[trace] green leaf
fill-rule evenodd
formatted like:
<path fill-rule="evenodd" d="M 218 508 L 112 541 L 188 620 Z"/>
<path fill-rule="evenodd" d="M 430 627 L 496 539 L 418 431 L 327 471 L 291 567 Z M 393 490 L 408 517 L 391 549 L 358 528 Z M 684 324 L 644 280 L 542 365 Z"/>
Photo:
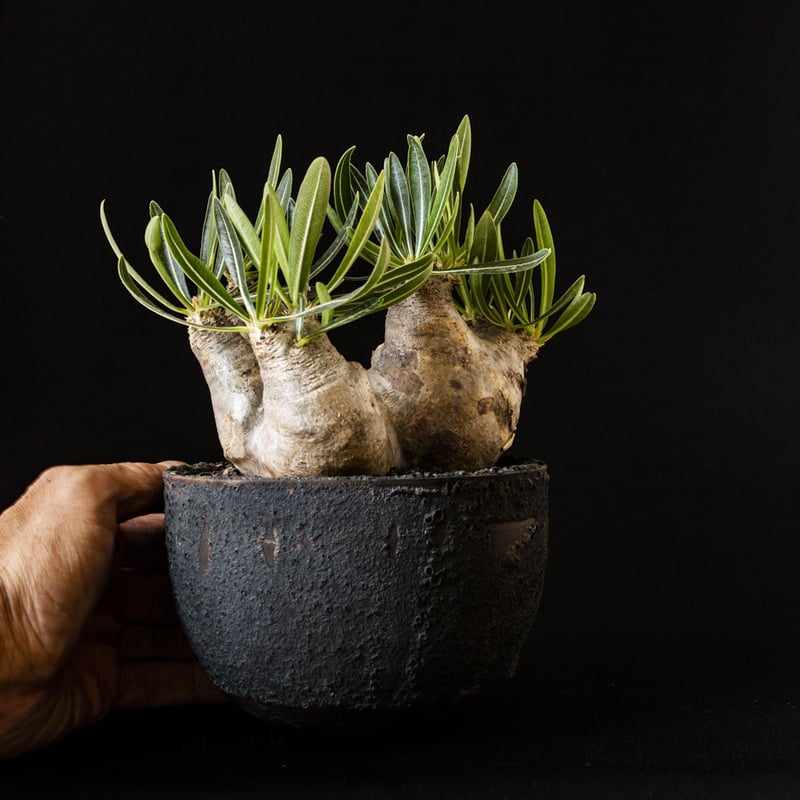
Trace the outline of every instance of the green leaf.
<path fill-rule="evenodd" d="M 320 282 L 316 282 L 316 294 L 321 303 L 330 303 L 332 298 L 324 283 Z M 323 326 L 330 324 L 333 318 L 333 309 L 329 309 L 321 313 L 320 321 Z"/>
<path fill-rule="evenodd" d="M 438 269 L 436 274 L 469 274 L 480 273 L 489 274 L 514 273 L 532 269 L 540 265 L 547 257 L 549 251 L 544 250 L 525 256 L 501 260 L 477 262 L 460 267 Z"/>
<path fill-rule="evenodd" d="M 378 176 L 366 203 L 364 210 L 353 234 L 347 249 L 339 265 L 330 280 L 326 285 L 330 293 L 339 285 L 354 264 L 364 248 L 377 222 L 381 208 L 385 185 L 385 175 L 382 171 Z"/>
<path fill-rule="evenodd" d="M 285 214 L 288 214 L 290 204 L 293 181 L 293 173 L 291 169 L 287 169 L 275 190 L 279 203 Z"/>
<path fill-rule="evenodd" d="M 230 193 L 235 200 L 236 197 L 232 181 L 228 173 L 225 169 L 219 169 L 219 176 L 218 197 L 224 198 L 227 193 Z"/>
<path fill-rule="evenodd" d="M 260 264 L 261 248 L 261 243 L 255 228 L 243 210 L 231 195 L 224 197 L 223 205 L 243 247 L 247 255 L 256 267 Z"/>
<path fill-rule="evenodd" d="M 477 314 L 492 323 L 501 326 L 505 326 L 505 320 L 502 314 L 493 305 L 488 302 L 490 284 L 489 277 L 485 274 L 479 274 L 470 279 L 472 288 L 471 295 L 476 307 Z"/>
<path fill-rule="evenodd" d="M 130 265 L 121 254 L 118 259 L 118 275 L 123 285 L 136 300 L 150 311 L 171 321 L 185 324 L 185 320 L 175 314 L 184 316 L 189 312 L 185 309 L 174 306 L 149 285 Z"/>
<path fill-rule="evenodd" d="M 333 186 L 333 206 L 336 216 L 334 224 L 338 229 L 344 226 L 344 219 L 355 198 L 351 177 L 351 158 L 356 146 L 350 146 L 339 159 L 334 173 Z"/>
<path fill-rule="evenodd" d="M 470 204 L 470 211 L 464 237 L 464 249 L 466 253 L 472 252 L 474 244 L 475 228 L 476 226 L 474 214 L 474 208 Z"/>
<path fill-rule="evenodd" d="M 348 314 L 335 318 L 330 324 L 319 328 L 300 342 L 302 344 L 317 336 L 344 325 L 349 324 L 369 315 L 383 310 L 401 301 L 415 292 L 427 281 L 430 276 L 433 262 L 432 257 L 428 254 L 418 261 L 428 263 L 424 269 L 419 270 L 417 275 L 382 295 L 375 295 L 366 303 L 357 308 Z"/>
<path fill-rule="evenodd" d="M 386 271 L 389 262 L 390 252 L 388 242 L 385 238 L 381 243 L 381 247 L 379 256 L 376 260 L 374 267 L 364 284 L 352 293 L 352 299 L 355 300 L 370 293 L 379 283 Z"/>
<path fill-rule="evenodd" d="M 161 238 L 159 218 L 164 214 L 163 210 L 155 201 L 151 201 L 150 206 L 151 219 L 145 231 L 145 242 L 151 254 L 151 259 L 159 272 L 165 267 L 171 280 L 166 279 L 162 273 L 162 278 L 173 293 L 183 303 L 192 308 L 191 293 L 187 285 L 185 277 Z M 155 262 L 154 257 L 159 258 L 160 264 Z"/>
<path fill-rule="evenodd" d="M 358 205 L 359 199 L 357 195 L 353 200 L 350 210 L 347 215 L 334 239 L 322 255 L 313 263 L 310 278 L 313 279 L 332 263 L 336 256 L 352 233 L 352 226 L 358 210 Z"/>
<path fill-rule="evenodd" d="M 432 270 L 434 254 L 428 253 L 412 261 L 405 262 L 398 266 L 387 270 L 384 275 L 375 287 L 375 293 L 383 293 L 387 291 L 392 287 L 416 278 L 423 273 L 430 274 Z"/>
<path fill-rule="evenodd" d="M 538 247 L 550 249 L 550 254 L 542 266 L 541 275 L 540 304 L 539 313 L 544 314 L 552 303 L 554 294 L 556 273 L 556 259 L 552 232 L 545 212 L 538 200 L 534 200 L 533 207 L 533 217 L 535 233 Z"/>
<path fill-rule="evenodd" d="M 101 224 L 107 239 L 111 247 L 118 259 L 123 257 L 120 249 L 116 241 L 111 232 L 105 212 L 105 200 L 102 200 L 100 204 L 100 212 Z"/>
<path fill-rule="evenodd" d="M 494 219 L 495 223 L 499 225 L 508 212 L 512 205 L 517 191 L 518 181 L 518 169 L 516 163 L 511 163 L 507 169 L 500 184 L 487 209 Z"/>
<path fill-rule="evenodd" d="M 472 139 L 470 122 L 469 118 L 466 114 L 462 119 L 456 132 L 456 136 L 458 140 L 458 147 L 456 177 L 456 183 L 462 196 L 465 187 L 471 155 L 471 149 Z"/>
<path fill-rule="evenodd" d="M 105 199 L 100 203 L 100 212 L 101 224 L 107 239 L 118 260 L 118 271 L 123 271 L 125 275 L 135 274 L 140 284 L 147 285 L 141 277 L 130 265 L 124 257 L 119 246 L 111 232 L 105 211 Z M 170 278 L 170 273 L 162 263 L 160 274 L 168 287 L 179 300 L 184 304 L 184 299 Z M 173 305 L 154 290 L 148 286 L 149 293 L 166 307 L 179 313 L 185 313 L 185 309 Z M 154 242 L 152 231 L 148 234 L 149 224 L 145 236 L 146 243 Z M 193 308 L 191 300 L 188 300 L 188 307 Z M 123 278 L 122 272 L 119 277 Z"/>
<path fill-rule="evenodd" d="M 300 316 L 326 313 L 331 310 L 349 316 L 354 312 L 369 307 L 371 314 L 386 307 L 385 298 L 395 298 L 394 292 L 404 286 L 418 286 L 420 280 L 425 281 L 431 274 L 433 256 L 428 254 L 396 270 L 386 271 L 385 267 L 391 254 L 388 245 L 383 239 L 380 255 L 376 262 L 376 268 L 368 278 L 368 283 L 349 293 L 334 298 L 300 312 L 284 316 L 283 321 L 293 320 Z"/>
<path fill-rule="evenodd" d="M 280 201 L 279 196 L 275 190 L 267 184 L 264 189 L 268 197 L 268 202 L 272 204 L 270 211 L 275 232 L 272 236 L 272 251 L 285 278 L 288 283 L 288 259 L 290 232 L 285 210 Z M 289 306 L 290 304 L 287 294 L 285 301 Z"/>
<path fill-rule="evenodd" d="M 159 216 L 155 216 L 150 219 L 145 231 L 145 242 L 149 252 L 151 260 L 163 282 L 176 298 L 189 310 L 193 309 L 193 303 L 186 282 L 184 274 L 166 246 L 161 235 L 161 225 Z"/>
<path fill-rule="evenodd" d="M 410 192 L 405 173 L 399 158 L 392 151 L 385 161 L 385 171 L 387 179 L 389 206 L 395 218 L 399 235 L 398 243 L 403 255 L 410 255 L 413 251 L 414 234 L 413 229 Z"/>
<path fill-rule="evenodd" d="M 378 220 L 374 228 L 375 235 L 378 241 L 383 238 L 388 238 L 393 251 L 400 256 L 403 252 L 394 235 L 391 214 L 391 200 L 387 197 L 386 202 L 382 202 Z M 362 198 L 368 198 L 378 178 L 378 173 L 368 162 L 365 167 L 365 174 L 360 173 L 356 167 L 351 167 L 351 178 L 359 195 L 363 202 L 367 202 Z M 377 254 L 377 247 L 374 252 Z"/>
<path fill-rule="evenodd" d="M 532 323 L 537 325 L 537 330 L 541 332 L 544 320 L 550 318 L 564 309 L 577 297 L 581 295 L 585 282 L 585 276 L 578 277 L 559 299 L 558 301 L 550 305 L 546 311 L 533 319 Z"/>
<path fill-rule="evenodd" d="M 277 187 L 278 177 L 280 173 L 280 169 L 282 157 L 282 136 L 279 134 L 276 139 L 269 167 L 267 181 L 272 187 Z"/>
<path fill-rule="evenodd" d="M 251 316 L 255 318 L 255 307 L 250 296 L 247 281 L 243 251 L 233 223 L 226 209 L 220 201 L 214 198 L 214 216 L 216 224 L 220 251 L 224 260 L 227 265 L 229 274 L 239 289 L 244 304 Z M 225 199 L 236 206 L 234 197 L 229 195 Z"/>
<path fill-rule="evenodd" d="M 529 325 L 531 322 L 526 308 L 517 298 L 516 288 L 512 282 L 509 273 L 491 274 L 490 279 L 495 295 L 501 303 L 504 311 L 504 318 L 508 319 L 510 314 L 515 318 L 519 324 L 525 325 Z M 520 274 L 524 274 L 530 275 L 530 270 Z"/>
<path fill-rule="evenodd" d="M 195 256 L 191 253 L 183 242 L 170 218 L 166 214 L 161 217 L 162 233 L 166 243 L 181 268 L 190 280 L 218 304 L 247 323 L 249 318 L 247 313 L 232 297 L 212 271 Z"/>
<path fill-rule="evenodd" d="M 214 256 L 214 249 L 216 242 L 216 228 L 213 217 L 213 201 L 216 196 L 216 192 L 213 188 L 209 195 L 206 207 L 201 236 L 201 243 L 199 255 L 201 261 L 210 267 Z"/>
<path fill-rule="evenodd" d="M 294 304 L 298 305 L 302 295 L 306 292 L 314 255 L 323 230 L 330 193 L 331 177 L 330 167 L 325 157 L 317 157 L 310 166 L 299 188 L 293 222 L 290 234 L 288 259 L 289 281 L 289 294 Z"/>
<path fill-rule="evenodd" d="M 433 239 L 451 196 L 453 184 L 459 153 L 459 143 L 458 136 L 454 135 L 451 140 L 442 172 L 436 185 L 430 211 L 422 244 L 420 248 L 420 253 L 426 249 Z"/>
<path fill-rule="evenodd" d="M 409 143 L 407 165 L 408 179 L 414 223 L 415 233 L 413 252 L 416 256 L 421 253 L 431 200 L 431 176 L 429 164 L 419 137 L 408 136 Z"/>
<path fill-rule="evenodd" d="M 411 277 L 392 289 L 380 295 L 380 309 L 387 308 L 399 302 L 417 291 L 429 278 L 432 272 L 433 262 L 432 254 L 427 254 L 413 262 L 417 266 Z"/>
<path fill-rule="evenodd" d="M 596 301 L 596 293 L 584 293 L 574 299 L 553 325 L 553 326 L 546 331 L 545 335 L 538 337 L 541 342 L 547 341 L 557 334 L 577 325 L 586 318 L 594 306 Z"/>
<path fill-rule="evenodd" d="M 469 262 L 494 262 L 497 258 L 497 229 L 491 214 L 486 210 L 481 216 L 476 226 L 474 237 L 473 246 L 469 254 Z"/>

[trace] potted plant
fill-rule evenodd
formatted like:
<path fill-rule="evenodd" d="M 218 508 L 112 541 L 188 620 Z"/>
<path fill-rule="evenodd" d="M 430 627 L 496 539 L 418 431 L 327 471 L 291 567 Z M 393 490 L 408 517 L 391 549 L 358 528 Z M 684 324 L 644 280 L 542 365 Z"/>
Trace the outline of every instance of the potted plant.
<path fill-rule="evenodd" d="M 519 172 L 513 162 L 481 215 L 463 201 L 473 142 L 466 115 L 440 158 L 429 161 L 421 136 L 408 135 L 405 163 L 392 151 L 380 166 L 356 166 L 351 146 L 332 169 L 324 156 L 312 160 L 295 193 L 293 170 L 283 168 L 283 138 L 277 136 L 258 212 L 248 216 L 225 169 L 214 174 L 197 249 L 186 244 L 169 215 L 154 201 L 144 235 L 149 255 L 165 289 L 156 289 L 130 264 L 115 241 L 101 203 L 101 223 L 118 259 L 119 278 L 134 298 L 155 313 L 187 326 L 190 344 L 208 385 L 224 462 L 176 467 L 165 474 L 165 509 L 170 568 L 179 613 L 193 647 L 212 680 L 253 713 L 296 721 L 355 718 L 450 703 L 512 673 L 538 607 L 547 555 L 547 465 L 532 459 L 504 460 L 517 427 L 529 366 L 544 343 L 586 318 L 596 301 L 580 277 L 555 300 L 555 250 L 547 218 L 538 200 L 533 202 L 533 235 L 507 253 L 500 227 L 516 196 Z M 385 334 L 367 366 L 347 359 L 332 343 L 329 332 L 379 311 L 385 314 Z"/>

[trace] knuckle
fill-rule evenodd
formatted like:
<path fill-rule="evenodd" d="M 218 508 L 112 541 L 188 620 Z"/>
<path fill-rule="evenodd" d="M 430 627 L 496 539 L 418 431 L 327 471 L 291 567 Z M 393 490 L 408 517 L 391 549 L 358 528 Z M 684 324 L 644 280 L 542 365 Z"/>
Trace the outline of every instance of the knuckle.
<path fill-rule="evenodd" d="M 85 494 L 96 496 L 102 493 L 108 481 L 104 471 L 96 465 L 59 465 L 50 467 L 43 471 L 34 483 L 32 489 L 36 491 L 45 491 L 50 497 L 59 496 L 78 497 Z"/>

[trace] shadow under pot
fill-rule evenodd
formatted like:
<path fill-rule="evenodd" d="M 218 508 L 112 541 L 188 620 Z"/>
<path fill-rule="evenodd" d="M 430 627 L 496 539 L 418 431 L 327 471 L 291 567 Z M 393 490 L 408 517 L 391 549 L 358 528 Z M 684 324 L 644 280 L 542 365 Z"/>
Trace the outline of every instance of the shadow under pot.
<path fill-rule="evenodd" d="M 442 710 L 512 677 L 540 604 L 547 556 L 549 476 L 544 462 L 524 460 L 476 472 L 382 476 L 267 478 L 244 476 L 226 463 L 177 466 L 165 472 L 165 518 L 170 575 L 180 620 L 195 654 L 211 681 L 248 711 L 267 720 L 299 725 L 374 723 L 421 710 Z"/>

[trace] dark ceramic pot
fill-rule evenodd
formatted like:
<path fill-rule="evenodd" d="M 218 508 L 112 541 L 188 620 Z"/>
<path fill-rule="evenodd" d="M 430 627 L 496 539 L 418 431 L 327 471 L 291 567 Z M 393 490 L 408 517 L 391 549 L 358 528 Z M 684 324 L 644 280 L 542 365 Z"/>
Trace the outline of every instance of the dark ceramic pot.
<path fill-rule="evenodd" d="M 268 719 L 300 724 L 373 721 L 419 709 L 443 708 L 514 675 L 522 645 L 529 634 L 539 606 L 547 556 L 549 479 L 545 463 L 525 461 L 476 472 L 375 477 L 247 478 L 225 464 L 200 464 L 171 468 L 165 473 L 165 511 L 170 573 L 180 618 L 195 654 L 214 684 L 251 712 Z"/>

